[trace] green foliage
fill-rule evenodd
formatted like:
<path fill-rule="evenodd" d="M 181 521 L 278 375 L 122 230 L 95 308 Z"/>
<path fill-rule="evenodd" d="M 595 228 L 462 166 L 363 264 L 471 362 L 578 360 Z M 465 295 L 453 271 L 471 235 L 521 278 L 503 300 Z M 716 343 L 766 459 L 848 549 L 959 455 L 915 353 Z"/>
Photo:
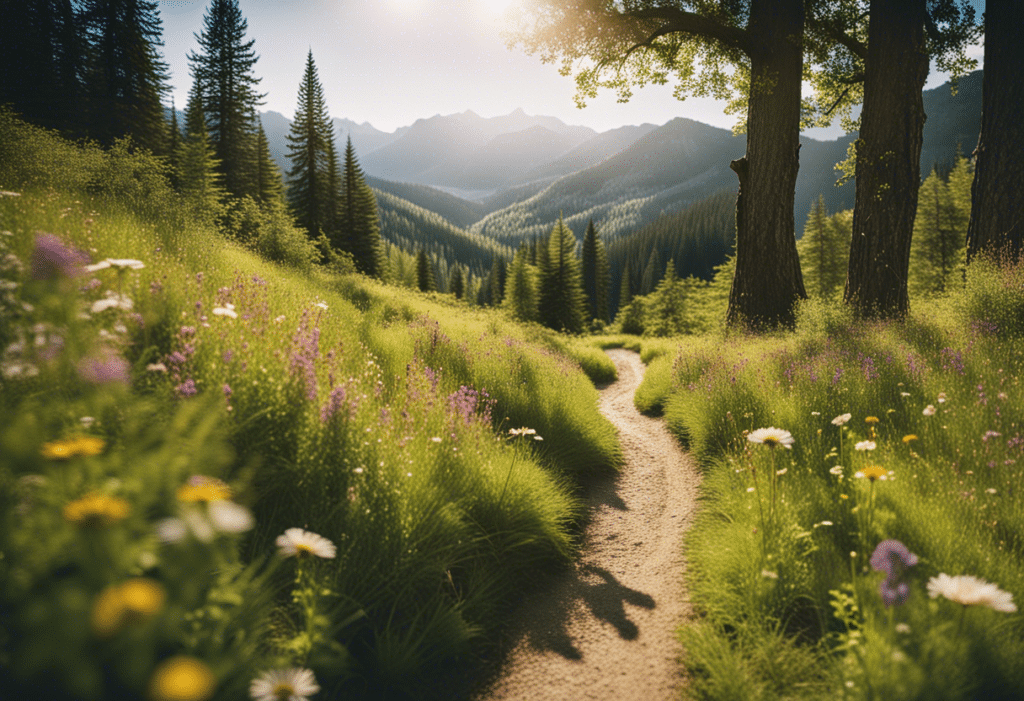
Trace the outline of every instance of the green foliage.
<path fill-rule="evenodd" d="M 538 321 L 539 317 L 538 277 L 536 267 L 528 262 L 528 252 L 524 243 L 515 255 L 508 276 L 506 294 L 503 304 L 515 318 L 525 322 Z"/>
<path fill-rule="evenodd" d="M 417 254 L 417 261 L 416 265 L 417 273 L 417 285 L 419 290 L 423 292 L 433 292 L 437 291 L 437 285 L 432 263 L 426 252 L 421 249 Z"/>
<path fill-rule="evenodd" d="M 319 262 L 321 255 L 316 245 L 301 229 L 297 228 L 288 213 L 281 204 L 262 205 L 247 196 L 232 202 L 225 216 L 223 228 L 226 235 L 234 239 L 266 260 L 284 265 L 306 273 L 311 272 L 315 263 Z"/>

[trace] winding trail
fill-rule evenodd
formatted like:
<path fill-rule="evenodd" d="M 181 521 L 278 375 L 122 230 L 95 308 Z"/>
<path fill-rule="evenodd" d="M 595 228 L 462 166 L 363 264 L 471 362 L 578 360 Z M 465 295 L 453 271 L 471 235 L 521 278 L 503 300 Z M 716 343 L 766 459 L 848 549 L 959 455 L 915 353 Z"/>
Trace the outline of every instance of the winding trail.
<path fill-rule="evenodd" d="M 473 698 L 477 701 L 573 701 L 585 699 L 601 701 L 662 701 L 676 698 L 684 681 L 679 660 L 682 651 L 673 631 L 691 614 L 684 583 L 685 564 L 681 540 L 695 513 L 699 477 L 692 459 L 682 452 L 661 421 L 638 413 L 632 402 L 645 370 L 637 353 L 616 349 L 607 352 L 616 364 L 619 379 L 601 391 L 600 410 L 618 429 L 626 464 L 620 475 L 595 484 L 586 496 L 592 517 L 586 531 L 582 556 L 574 568 L 524 600 L 514 618 L 508 651 L 495 678 Z"/>

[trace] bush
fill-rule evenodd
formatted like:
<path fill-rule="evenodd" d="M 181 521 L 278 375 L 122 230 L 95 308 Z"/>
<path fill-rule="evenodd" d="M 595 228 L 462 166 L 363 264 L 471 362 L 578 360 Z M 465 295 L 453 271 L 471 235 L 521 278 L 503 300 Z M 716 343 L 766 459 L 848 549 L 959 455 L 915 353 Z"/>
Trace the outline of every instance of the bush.
<path fill-rule="evenodd" d="M 267 260 L 308 273 L 320 259 L 320 254 L 315 243 L 299 228 L 295 225 L 286 211 L 282 207 L 262 206 L 250 197 L 246 196 L 232 204 L 225 219 L 224 230 L 227 235 Z"/>

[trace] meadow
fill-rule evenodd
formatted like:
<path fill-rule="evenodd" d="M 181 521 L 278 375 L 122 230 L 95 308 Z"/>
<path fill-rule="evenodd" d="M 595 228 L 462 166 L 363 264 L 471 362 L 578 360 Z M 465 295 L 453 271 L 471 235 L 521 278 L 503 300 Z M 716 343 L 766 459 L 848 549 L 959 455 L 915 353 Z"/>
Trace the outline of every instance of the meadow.
<path fill-rule="evenodd" d="M 990 259 L 971 263 L 963 285 L 943 297 L 914 299 L 913 314 L 903 323 L 860 322 L 846 315 L 841 304 L 811 300 L 802 306 L 796 332 L 755 338 L 726 332 L 684 339 L 642 341 L 651 364 L 634 402 L 644 411 L 662 413 L 671 431 L 699 458 L 703 475 L 701 512 L 685 543 L 690 593 L 698 618 L 680 629 L 690 699 L 1018 699 L 1024 696 L 1024 624 L 1017 609 L 1024 595 L 1024 518 L 1020 490 L 1024 467 L 1022 375 L 1024 365 L 1024 264 Z"/>
<path fill-rule="evenodd" d="M 154 699 L 275 698 L 284 690 L 327 698 L 428 698 L 450 694 L 494 641 L 531 575 L 571 563 L 583 516 L 577 494 L 589 478 L 618 469 L 621 457 L 614 429 L 598 412 L 594 380 L 614 380 L 614 367 L 600 349 L 435 295 L 420 295 L 313 264 L 309 248 L 283 234 L 269 240 L 228 239 L 217 233 L 211 212 L 171 190 L 162 163 L 121 143 L 109 151 L 66 141 L 0 112 L 0 633 L 0 698 Z"/>

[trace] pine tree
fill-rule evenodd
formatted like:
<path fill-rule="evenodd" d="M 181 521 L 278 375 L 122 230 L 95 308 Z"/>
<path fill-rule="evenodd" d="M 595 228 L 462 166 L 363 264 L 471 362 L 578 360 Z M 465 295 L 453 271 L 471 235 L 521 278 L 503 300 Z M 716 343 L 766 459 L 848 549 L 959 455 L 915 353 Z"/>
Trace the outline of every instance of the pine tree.
<path fill-rule="evenodd" d="M 488 304 L 495 307 L 500 306 L 504 298 L 505 292 L 507 272 L 506 264 L 504 259 L 499 257 L 494 259 L 488 278 Z"/>
<path fill-rule="evenodd" d="M 180 155 L 182 140 L 182 136 L 180 127 L 177 116 L 177 112 L 173 96 L 168 127 L 167 146 L 167 158 L 170 169 L 170 177 L 172 184 L 176 189 L 180 189 L 180 181 L 178 176 L 179 170 L 179 164 L 178 159 Z"/>
<path fill-rule="evenodd" d="M 969 218 L 969 189 L 972 176 L 966 159 L 959 155 L 950 177 L 950 183 L 944 182 L 934 168 L 921 186 L 911 248 L 910 272 L 914 290 L 920 293 L 940 293 L 945 291 L 955 271 L 962 268 L 966 251 L 966 237 Z M 953 187 L 955 181 L 959 196 L 954 196 Z M 967 192 L 963 191 L 966 182 Z"/>
<path fill-rule="evenodd" d="M 189 54 L 188 58 L 198 89 L 212 142 L 220 165 L 224 187 L 233 196 L 256 195 L 256 187 L 251 167 L 254 135 L 253 115 L 264 96 L 256 92 L 260 79 L 255 76 L 253 69 L 258 58 L 253 49 L 255 39 L 245 40 L 247 22 L 242 16 L 237 0 L 212 0 L 204 17 L 203 31 L 196 36 L 201 50 Z"/>
<path fill-rule="evenodd" d="M 86 136 L 86 126 L 83 107 L 84 91 L 82 80 L 85 70 L 87 47 L 72 0 L 14 0 L 4 3 L 0 15 L 0 105 L 8 104 L 26 119 L 46 127 L 58 129 L 71 136 Z"/>
<path fill-rule="evenodd" d="M 803 236 L 797 245 L 807 292 L 823 299 L 830 299 L 843 289 L 848 263 L 849 237 L 837 219 L 828 215 L 823 196 L 819 194 L 808 215 Z"/>
<path fill-rule="evenodd" d="M 598 320 L 605 323 L 609 322 L 609 303 L 608 299 L 609 273 L 608 258 L 603 244 L 591 219 L 588 224 L 582 247 L 582 263 L 584 288 L 587 299 L 589 318 Z"/>
<path fill-rule="evenodd" d="M 539 319 L 545 325 L 556 330 L 572 333 L 579 333 L 584 329 L 585 301 L 579 262 L 575 255 L 577 242 L 573 234 L 560 217 L 549 236 L 546 260 L 540 270 Z"/>
<path fill-rule="evenodd" d="M 306 230 L 312 239 L 328 231 L 327 221 L 334 218 L 332 209 L 336 200 L 331 195 L 328 174 L 333 154 L 333 131 L 311 50 L 307 57 L 306 69 L 299 88 L 297 109 L 287 139 L 289 146 L 288 157 L 292 164 L 288 172 L 289 185 L 288 199 L 298 224 Z"/>
<path fill-rule="evenodd" d="M 662 266 L 660 256 L 657 248 L 653 248 L 651 252 L 641 277 L 640 294 L 645 295 L 650 294 L 655 288 L 660 279 L 660 275 L 662 271 Z"/>
<path fill-rule="evenodd" d="M 285 202 L 285 191 L 282 176 L 280 170 L 270 154 L 268 141 L 262 123 L 257 119 L 258 128 L 256 134 L 255 154 L 256 160 L 256 198 L 263 206 L 283 206 Z"/>
<path fill-rule="evenodd" d="M 432 261 L 424 249 L 418 249 L 416 259 L 417 281 L 418 289 L 423 292 L 433 292 L 437 291 L 436 278 L 434 273 Z"/>
<path fill-rule="evenodd" d="M 375 196 L 365 181 L 362 171 L 356 159 L 355 151 L 349 137 L 346 147 L 344 168 L 342 180 L 341 210 L 338 237 L 332 244 L 351 253 L 359 271 L 372 277 L 384 277 L 384 271 L 379 217 Z"/>
<path fill-rule="evenodd" d="M 538 320 L 538 284 L 536 267 L 529 263 L 531 247 L 535 252 L 535 246 L 528 245 L 524 242 L 517 251 L 508 272 L 505 294 L 503 305 L 510 310 L 515 317 L 521 320 L 529 322 Z"/>
<path fill-rule="evenodd" d="M 632 299 L 631 272 L 629 263 L 627 259 L 620 281 L 619 296 L 617 311 L 631 304 Z"/>
<path fill-rule="evenodd" d="M 202 212 L 210 216 L 216 216 L 220 211 L 224 192 L 220 184 L 219 164 L 208 135 L 205 119 L 194 83 L 186 109 L 186 137 L 180 146 L 177 158 L 178 166 L 178 178 L 181 191 L 192 198 Z"/>
<path fill-rule="evenodd" d="M 461 265 L 456 264 L 451 274 L 449 285 L 449 292 L 454 295 L 456 299 L 462 299 L 465 291 L 465 284 Z"/>
<path fill-rule="evenodd" d="M 164 154 L 167 149 L 167 129 L 162 98 L 168 92 L 169 69 L 157 50 L 162 44 L 162 27 L 157 2 L 150 0 L 86 0 L 81 18 L 90 49 L 86 73 L 87 109 L 90 135 L 105 144 L 111 144 L 115 139 L 130 135 L 135 143 L 157 154 Z"/>

